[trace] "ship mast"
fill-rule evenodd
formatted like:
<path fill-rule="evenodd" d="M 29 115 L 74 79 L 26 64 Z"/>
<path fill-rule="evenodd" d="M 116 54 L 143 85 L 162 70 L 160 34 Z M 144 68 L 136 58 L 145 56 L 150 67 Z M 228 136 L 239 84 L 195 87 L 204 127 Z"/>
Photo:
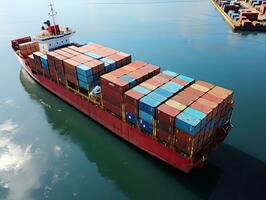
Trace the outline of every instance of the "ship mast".
<path fill-rule="evenodd" d="M 50 12 L 48 13 L 50 17 L 51 16 L 52 17 L 54 28 L 56 24 L 55 20 L 55 16 L 57 15 L 57 12 L 54 10 L 53 5 L 52 3 L 49 4 L 50 8 Z"/>

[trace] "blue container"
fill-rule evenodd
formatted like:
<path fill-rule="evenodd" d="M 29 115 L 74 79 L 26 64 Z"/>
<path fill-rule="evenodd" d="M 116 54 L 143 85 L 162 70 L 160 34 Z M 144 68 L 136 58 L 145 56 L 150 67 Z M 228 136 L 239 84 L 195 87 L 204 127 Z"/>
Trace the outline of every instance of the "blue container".
<path fill-rule="evenodd" d="M 100 60 L 105 63 L 110 64 L 110 69 L 112 69 L 112 70 L 116 68 L 116 62 L 112 60 L 105 58 L 104 58 L 100 59 Z"/>
<path fill-rule="evenodd" d="M 48 70 L 49 68 L 48 64 L 45 63 L 41 63 L 43 69 Z"/>
<path fill-rule="evenodd" d="M 110 72 L 111 70 L 111 65 L 107 63 L 104 63 L 104 72 Z"/>
<path fill-rule="evenodd" d="M 92 72 L 91 67 L 81 64 L 82 65 L 78 65 L 77 68 L 77 73 L 83 75 L 84 76 L 88 76 L 92 75 Z"/>
<path fill-rule="evenodd" d="M 127 75 L 124 75 L 120 77 L 120 79 L 125 81 L 129 83 L 130 87 L 134 87 L 137 83 L 135 79 Z"/>
<path fill-rule="evenodd" d="M 151 124 L 153 124 L 154 118 L 153 116 L 141 110 L 139 110 L 139 119 L 141 119 Z"/>
<path fill-rule="evenodd" d="M 94 82 L 93 81 L 93 76 L 84 76 L 78 73 L 77 76 L 78 74 L 78 80 L 80 80 L 86 83 Z"/>
<path fill-rule="evenodd" d="M 153 92 L 150 93 L 146 96 L 149 97 L 161 103 L 165 101 L 166 99 L 167 101 L 167 98 L 163 96 Z"/>
<path fill-rule="evenodd" d="M 86 52 L 85 54 L 90 57 L 95 58 L 93 59 L 98 59 L 98 60 L 102 58 L 101 56 L 91 52 Z"/>
<path fill-rule="evenodd" d="M 210 127 L 210 128 L 214 127 L 214 126 L 216 122 L 215 118 L 214 118 L 209 122 L 211 122 Z"/>
<path fill-rule="evenodd" d="M 175 77 L 179 75 L 180 74 L 167 70 L 163 71 L 162 73 L 172 77 Z"/>
<path fill-rule="evenodd" d="M 98 74 L 94 74 L 93 77 L 93 81 L 95 81 L 99 79 L 100 75 L 97 73 Z"/>
<path fill-rule="evenodd" d="M 88 89 L 88 83 L 84 82 L 80 80 L 77 82 L 79 82 L 79 86 L 84 89 Z"/>
<path fill-rule="evenodd" d="M 185 112 L 200 120 L 201 122 L 201 128 L 202 128 L 204 127 L 206 123 L 207 115 L 204 113 L 190 107 L 187 108 L 183 111 Z"/>
<path fill-rule="evenodd" d="M 195 81 L 196 80 L 187 76 L 181 75 L 180 74 L 177 78 L 184 81 L 191 83 Z"/>
<path fill-rule="evenodd" d="M 188 113 L 183 112 L 178 115 L 177 116 L 175 120 L 175 127 L 193 136 L 197 134 L 199 132 L 201 125 L 200 120 L 188 114 Z"/>
<path fill-rule="evenodd" d="M 160 102 L 157 101 L 149 97 L 145 96 L 146 97 L 141 98 L 139 102 L 139 109 L 151 115 L 154 115 L 155 113 L 156 107 L 160 105 Z"/>
<path fill-rule="evenodd" d="M 43 55 L 39 58 L 41 58 L 41 62 L 47 64 L 48 64 L 47 60 L 47 56 L 45 55 Z"/>
<path fill-rule="evenodd" d="M 224 118 L 221 118 L 218 124 L 219 128 L 220 127 L 224 124 Z"/>
<path fill-rule="evenodd" d="M 89 82 L 89 91 L 93 90 L 94 89 L 96 85 L 95 82 L 91 82 L 90 84 Z"/>
<path fill-rule="evenodd" d="M 152 91 L 149 90 L 144 87 L 137 85 L 139 86 L 136 86 L 132 89 L 138 92 L 139 93 L 146 95 Z"/>
<path fill-rule="evenodd" d="M 206 126 L 205 128 L 205 132 L 208 133 L 209 129 L 210 131 L 211 125 L 211 121 L 209 121 Z"/>
<path fill-rule="evenodd" d="M 137 125 L 138 120 L 136 116 L 133 114 L 129 112 L 126 112 L 126 121 L 132 124 Z"/>
<path fill-rule="evenodd" d="M 171 82 L 168 82 L 162 86 L 160 88 L 164 89 L 174 94 L 175 93 L 176 93 L 182 89 L 183 87 L 183 86 L 174 82 L 170 81 Z"/>
<path fill-rule="evenodd" d="M 154 133 L 153 132 L 153 125 L 148 122 L 145 121 L 141 119 L 139 121 L 140 128 L 146 132 L 150 134 Z"/>
<path fill-rule="evenodd" d="M 170 92 L 166 90 L 161 88 L 157 88 L 157 89 L 153 91 L 154 93 L 158 94 L 167 98 L 171 98 L 169 97 L 173 96 L 173 93 Z"/>

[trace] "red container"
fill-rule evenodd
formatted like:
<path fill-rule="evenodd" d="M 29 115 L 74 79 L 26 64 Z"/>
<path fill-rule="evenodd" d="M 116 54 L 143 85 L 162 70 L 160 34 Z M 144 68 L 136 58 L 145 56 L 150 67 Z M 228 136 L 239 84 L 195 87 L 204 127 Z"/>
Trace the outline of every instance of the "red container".
<path fill-rule="evenodd" d="M 66 66 L 65 70 L 65 74 L 67 74 L 73 77 L 75 77 L 76 80 L 77 78 L 76 70 L 75 70 L 71 68 L 67 68 Z"/>
<path fill-rule="evenodd" d="M 207 100 L 203 98 L 199 98 L 196 102 L 197 102 L 206 106 L 210 108 L 210 110 L 211 108 L 213 113 L 211 114 L 214 116 L 217 114 L 218 110 L 218 104 L 214 102 Z"/>
<path fill-rule="evenodd" d="M 208 93 L 215 96 L 225 100 L 227 104 L 228 103 L 231 103 L 232 99 L 233 93 L 232 91 L 221 87 L 216 86 L 216 88 L 215 86 L 212 90 L 211 89 Z"/>
<path fill-rule="evenodd" d="M 181 92 L 177 94 L 182 97 L 183 97 L 192 101 L 194 101 L 198 99 L 199 97 L 187 91 L 181 91 Z"/>
<path fill-rule="evenodd" d="M 199 81 L 196 81 L 196 84 L 200 85 L 209 89 L 211 89 L 215 87 L 216 86 L 212 84 L 201 80 L 197 80 Z"/>
<path fill-rule="evenodd" d="M 173 134 L 172 134 L 161 129 L 157 128 L 156 137 L 160 140 L 166 142 L 169 146 L 172 142 Z"/>
<path fill-rule="evenodd" d="M 109 73 L 110 74 L 113 76 L 117 77 L 117 78 L 122 76 L 128 73 L 128 70 L 122 68 L 118 68 L 120 69 L 117 69 Z"/>
<path fill-rule="evenodd" d="M 167 80 L 166 82 L 167 82 L 173 79 L 174 78 L 170 76 L 163 73 L 160 73 L 156 76 L 159 77 L 160 77 Z"/>
<path fill-rule="evenodd" d="M 82 51 L 83 53 L 95 50 L 96 49 L 103 47 L 104 46 L 94 43 L 90 43 L 81 47 L 79 47 L 79 51 Z"/>
<path fill-rule="evenodd" d="M 48 51 L 50 52 L 47 52 L 47 57 L 48 63 L 50 61 L 54 61 L 54 57 L 58 55 L 58 54 L 52 51 Z"/>
<path fill-rule="evenodd" d="M 183 86 L 186 86 L 190 84 L 190 83 L 180 79 L 177 77 L 175 78 L 174 78 L 170 81 L 172 81 Z"/>
<path fill-rule="evenodd" d="M 122 107 L 118 107 L 109 102 L 104 100 L 103 102 L 104 108 L 121 117 L 122 115 Z"/>
<path fill-rule="evenodd" d="M 164 83 L 161 82 L 163 81 L 159 81 L 153 78 L 150 79 L 146 81 L 146 82 L 157 87 L 159 87 L 163 85 Z"/>
<path fill-rule="evenodd" d="M 150 64 L 148 64 L 146 65 L 140 69 L 147 71 L 151 77 L 152 76 L 153 76 L 159 73 L 160 73 L 160 67 Z"/>
<path fill-rule="evenodd" d="M 107 76 L 104 75 L 100 77 L 100 81 L 101 85 L 105 85 L 105 86 L 110 88 L 114 91 L 116 91 L 120 93 L 122 93 L 126 91 L 129 87 L 129 83 L 127 83 L 127 82 L 117 78 L 112 78 L 114 79 L 109 80 Z"/>
<path fill-rule="evenodd" d="M 160 75 L 163 73 L 160 73 L 158 74 L 151 79 L 161 83 L 162 85 L 168 82 L 169 80 L 169 79 L 162 76 Z"/>
<path fill-rule="evenodd" d="M 87 66 L 88 66 L 92 69 L 92 73 L 95 74 L 99 73 L 100 72 L 104 69 L 104 63 L 98 60 L 94 59 L 89 62 L 83 63 L 83 64 Z"/>
<path fill-rule="evenodd" d="M 163 122 L 167 124 L 169 124 L 169 126 L 174 123 L 176 115 L 177 115 L 181 112 L 180 111 L 172 107 L 167 105 L 168 104 L 164 104 L 160 105 L 157 109 L 157 113 L 156 114 L 157 124 L 163 123 Z"/>
<path fill-rule="evenodd" d="M 33 70 L 36 70 L 34 59 L 33 55 L 29 55 L 28 58 L 28 63 L 29 67 Z"/>
<path fill-rule="evenodd" d="M 87 60 L 89 59 L 84 59 L 82 56 L 81 58 L 80 55 L 76 56 L 75 56 L 70 59 L 73 60 L 81 64 L 83 64 L 90 61 Z"/>
<path fill-rule="evenodd" d="M 67 69 L 77 70 L 76 69 L 76 68 L 79 64 L 80 66 L 80 63 L 71 59 L 67 59 L 63 61 L 65 71 L 67 67 Z"/>
<path fill-rule="evenodd" d="M 71 58 L 75 56 L 67 52 L 62 50 L 63 49 L 57 49 L 59 50 L 55 50 L 54 52 L 67 58 Z"/>
<path fill-rule="evenodd" d="M 173 134 L 175 118 L 180 112 L 180 111 L 172 107 L 165 104 L 161 104 L 157 109 L 156 114 L 156 120 L 157 128 L 161 129 L 169 133 Z"/>
<path fill-rule="evenodd" d="M 187 98 L 178 94 L 179 95 L 176 95 L 173 97 L 171 99 L 186 106 L 186 107 L 192 104 L 194 101 L 189 98 Z"/>
<path fill-rule="evenodd" d="M 113 101 L 118 103 L 120 104 L 122 103 L 124 98 L 123 99 L 123 95 L 120 95 L 122 94 L 118 92 L 113 90 L 113 89 L 110 88 L 105 86 L 106 85 L 102 85 L 101 90 L 102 88 L 102 92 L 104 99 L 108 100 L 109 97 L 110 101 L 112 101 L 113 99 Z"/>
<path fill-rule="evenodd" d="M 128 103 L 125 103 L 125 111 L 133 114 L 136 116 L 138 116 L 138 107 L 134 107 L 136 106 Z"/>
<path fill-rule="evenodd" d="M 179 149 L 183 151 L 189 155 L 193 154 L 194 151 L 193 150 L 195 146 L 197 146 L 200 141 L 200 134 L 198 134 L 193 137 L 188 134 L 184 132 L 179 130 L 180 129 L 176 129 L 174 130 L 175 134 L 174 146 Z"/>
<path fill-rule="evenodd" d="M 64 51 L 74 56 L 80 55 L 81 53 L 73 50 L 70 48 L 66 47 L 64 48 L 59 49 L 63 51 Z"/>
<path fill-rule="evenodd" d="M 122 57 L 124 61 L 123 60 L 124 65 L 126 65 L 130 63 L 131 63 L 132 59 L 132 56 L 129 54 L 123 52 L 119 52 L 116 54 Z"/>
<path fill-rule="evenodd" d="M 136 91 L 132 89 L 124 93 L 125 103 L 131 104 L 133 105 L 137 105 L 139 100 L 140 99 L 145 95 L 140 93 L 139 93 Z"/>
<path fill-rule="evenodd" d="M 206 99 L 212 102 L 214 102 L 218 104 L 218 110 L 222 109 L 226 104 L 226 102 L 222 99 L 216 96 L 212 95 L 208 93 L 206 93 L 206 94 L 201 97 L 205 99 Z"/>
<path fill-rule="evenodd" d="M 191 87 L 189 87 L 184 90 L 185 91 L 195 96 L 200 97 L 206 93 L 195 89 Z"/>
<path fill-rule="evenodd" d="M 135 79 L 137 83 L 138 84 L 144 81 L 143 78 L 143 71 L 139 70 L 137 70 L 132 72 L 131 72 L 128 74 L 127 75 Z"/>
<path fill-rule="evenodd" d="M 135 61 L 134 63 L 130 63 L 129 66 L 134 68 L 137 69 L 141 68 L 146 65 L 147 65 L 147 63 L 139 60 Z"/>
<path fill-rule="evenodd" d="M 72 74 L 65 73 L 65 79 L 73 84 L 77 86 L 78 85 L 77 80 L 75 76 L 72 76 Z"/>
<path fill-rule="evenodd" d="M 81 48 L 74 45 L 72 45 L 67 47 L 70 49 L 76 51 L 80 53 L 85 53 L 85 52 L 79 49 Z"/>

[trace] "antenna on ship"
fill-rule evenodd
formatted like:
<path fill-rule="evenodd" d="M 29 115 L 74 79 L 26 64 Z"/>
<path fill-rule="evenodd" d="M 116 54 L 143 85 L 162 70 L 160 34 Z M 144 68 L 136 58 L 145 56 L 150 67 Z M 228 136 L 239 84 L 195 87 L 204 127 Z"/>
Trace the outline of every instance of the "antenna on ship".
<path fill-rule="evenodd" d="M 54 28 L 56 26 L 55 17 L 57 15 L 57 11 L 55 11 L 53 7 L 54 6 L 51 2 L 49 5 L 50 9 L 50 12 L 47 14 L 52 17 Z"/>

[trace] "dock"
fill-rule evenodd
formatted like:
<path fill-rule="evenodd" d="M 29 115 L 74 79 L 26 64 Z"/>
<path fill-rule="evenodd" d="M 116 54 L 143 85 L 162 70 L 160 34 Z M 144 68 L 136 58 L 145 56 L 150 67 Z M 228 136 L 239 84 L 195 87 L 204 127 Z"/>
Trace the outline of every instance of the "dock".
<path fill-rule="evenodd" d="M 232 29 L 234 31 L 241 31 L 262 32 L 266 32 L 266 16 L 265 16 L 260 13 L 259 14 L 259 19 L 260 23 L 264 24 L 264 26 L 260 27 L 245 27 L 241 25 L 240 20 L 237 21 L 231 18 L 223 9 L 215 0 L 211 0 L 211 2 L 214 6 L 220 13 L 224 18 Z M 257 12 L 259 12 L 249 4 L 244 1 L 241 1 L 241 6 L 243 9 L 246 8 L 252 9 L 252 11 Z"/>

